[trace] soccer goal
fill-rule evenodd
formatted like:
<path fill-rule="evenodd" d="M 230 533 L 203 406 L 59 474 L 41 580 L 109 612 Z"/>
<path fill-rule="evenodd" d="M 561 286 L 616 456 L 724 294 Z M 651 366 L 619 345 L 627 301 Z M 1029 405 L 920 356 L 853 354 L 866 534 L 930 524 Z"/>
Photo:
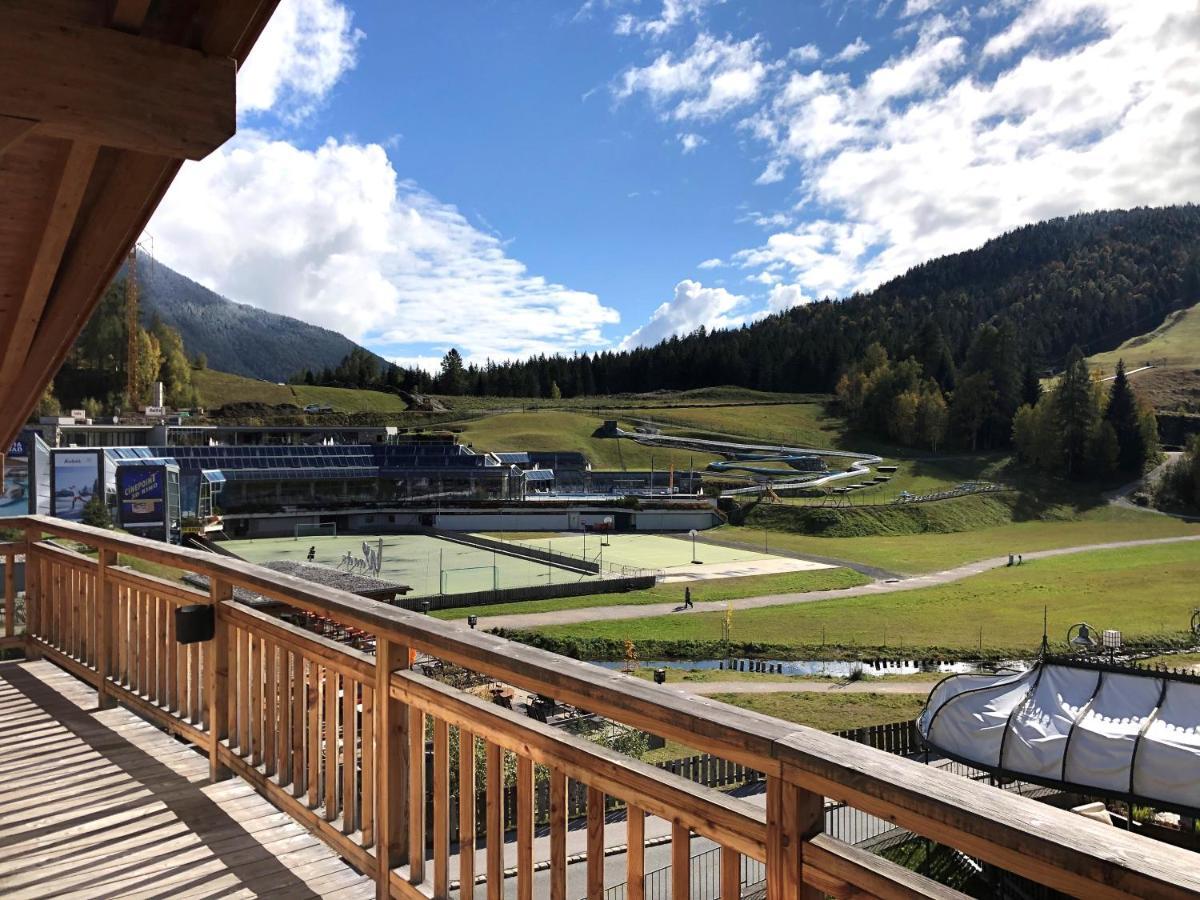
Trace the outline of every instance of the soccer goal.
<path fill-rule="evenodd" d="M 316 537 L 337 537 L 337 532 L 336 523 L 332 522 L 325 523 L 308 523 L 298 524 L 294 526 L 294 540 L 299 540 L 303 538 Z"/>

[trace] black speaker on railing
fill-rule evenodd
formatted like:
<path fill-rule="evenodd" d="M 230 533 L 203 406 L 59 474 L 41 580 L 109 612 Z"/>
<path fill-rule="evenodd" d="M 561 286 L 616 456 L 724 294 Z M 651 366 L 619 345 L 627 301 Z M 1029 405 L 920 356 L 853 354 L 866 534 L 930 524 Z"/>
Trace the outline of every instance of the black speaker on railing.
<path fill-rule="evenodd" d="M 175 608 L 176 641 L 181 644 L 189 644 L 210 641 L 215 635 L 215 607 L 209 604 L 190 604 Z"/>

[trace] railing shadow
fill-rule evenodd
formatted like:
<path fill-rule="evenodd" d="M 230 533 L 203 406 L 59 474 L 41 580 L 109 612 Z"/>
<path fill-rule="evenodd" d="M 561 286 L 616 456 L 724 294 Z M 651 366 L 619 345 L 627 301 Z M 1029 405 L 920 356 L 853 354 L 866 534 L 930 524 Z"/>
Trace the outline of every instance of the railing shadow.
<path fill-rule="evenodd" d="M 160 840 L 146 832 L 147 841 L 123 853 L 91 858 L 72 868 L 69 861 L 44 868 L 34 880 L 22 879 L 14 889 L 21 893 L 54 892 L 56 880 L 72 878 L 70 891 L 96 898 L 122 895 L 138 891 L 152 891 L 156 883 L 173 878 L 163 895 L 177 895 L 202 885 L 223 873 L 235 876 L 243 886 L 261 885 L 289 897 L 315 897 L 310 887 L 201 790 L 208 781 L 194 783 L 146 752 L 17 663 L 0 666 L 0 678 L 150 795 L 127 801 L 116 795 L 93 805 L 82 792 L 78 804 L 80 815 L 39 828 L 22 829 L 14 838 L 24 843 L 42 836 L 73 835 L 66 840 L 78 840 L 90 824 L 145 807 L 145 817 L 160 815 L 163 807 L 197 839 L 199 845 L 159 851 Z M 74 879 L 79 872 L 101 867 L 94 878 Z M 42 855 L 62 840 L 38 845 L 34 852 Z M 122 842 L 141 833 L 136 828 L 112 840 Z M 224 871 L 216 874 L 202 864 L 219 861 Z M 177 880 L 189 868 L 196 871 L 195 879 Z M 18 734 L 7 732 L 4 743 L 10 743 Z M 208 855 L 197 860 L 196 849 L 203 848 Z M 20 872 L 12 868 L 5 873 L 11 878 Z M 129 857 L 129 865 L 119 865 L 122 857 Z M 96 835 L 97 843 L 106 841 L 102 834 Z M 180 860 L 177 866 L 170 865 L 173 856 Z M 145 819 L 126 819 L 131 824 Z"/>

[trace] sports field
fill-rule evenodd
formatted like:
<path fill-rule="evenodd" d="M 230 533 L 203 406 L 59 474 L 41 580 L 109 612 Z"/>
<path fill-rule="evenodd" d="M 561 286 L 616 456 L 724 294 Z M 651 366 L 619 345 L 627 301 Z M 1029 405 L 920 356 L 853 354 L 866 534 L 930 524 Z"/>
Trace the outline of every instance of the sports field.
<path fill-rule="evenodd" d="M 348 553 L 361 558 L 363 542 L 383 541 L 381 579 L 413 587 L 409 596 L 425 596 L 589 581 L 598 579 L 534 561 L 525 560 L 424 535 L 352 535 L 266 538 L 228 542 L 225 547 L 250 562 L 263 563 L 275 560 L 304 561 L 311 546 L 315 548 L 315 562 L 336 567 Z M 602 548 L 600 536 L 567 534 L 518 542 L 519 532 L 503 535 L 505 540 L 575 556 L 601 562 L 611 575 L 614 566 L 663 571 L 668 581 L 739 577 L 824 569 L 828 566 L 737 548 L 697 543 L 696 554 L 700 564 L 692 564 L 692 542 L 659 535 L 612 535 Z"/>
<path fill-rule="evenodd" d="M 603 562 L 605 566 L 614 565 L 662 571 L 667 581 L 696 580 L 774 574 L 830 568 L 824 564 L 764 553 L 742 548 L 696 542 L 694 554 L 692 542 L 684 535 L 679 537 L 645 534 L 615 534 L 603 539 L 598 535 L 566 534 L 523 540 L 518 532 L 505 538 L 543 549 L 547 548 Z"/>
<path fill-rule="evenodd" d="M 262 563 L 274 560 L 304 561 L 310 546 L 316 548 L 315 562 L 335 567 L 349 552 L 361 558 L 363 543 L 383 539 L 381 579 L 411 586 L 409 597 L 468 592 L 594 580 L 594 576 L 586 576 L 560 568 L 490 552 L 424 535 L 341 535 L 304 537 L 299 540 L 288 538 L 270 538 L 228 542 L 225 547 L 248 561 Z"/>

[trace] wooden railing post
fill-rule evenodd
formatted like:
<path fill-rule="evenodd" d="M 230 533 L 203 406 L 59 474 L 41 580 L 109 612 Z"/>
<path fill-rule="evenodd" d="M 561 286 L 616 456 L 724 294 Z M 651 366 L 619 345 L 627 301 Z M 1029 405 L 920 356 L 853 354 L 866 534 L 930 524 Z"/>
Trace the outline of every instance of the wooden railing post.
<path fill-rule="evenodd" d="M 40 658 L 36 643 L 33 639 L 42 628 L 42 589 L 40 575 L 40 564 L 33 559 L 33 549 L 42 536 L 38 529 L 31 527 L 25 530 L 26 565 L 25 569 L 26 619 L 26 655 L 30 660 Z"/>
<path fill-rule="evenodd" d="M 13 637 L 15 633 L 15 605 L 16 583 L 15 573 L 16 557 L 15 549 L 11 549 L 5 553 L 4 580 L 4 590 L 5 604 L 4 608 L 5 622 L 5 637 Z"/>
<path fill-rule="evenodd" d="M 233 587 L 230 583 L 213 577 L 210 581 L 210 602 L 213 606 L 215 628 L 213 639 L 206 643 L 204 665 L 209 745 L 210 781 L 215 782 L 229 777 L 231 773 L 220 763 L 219 752 L 222 740 L 229 738 L 229 627 L 223 616 L 223 602 L 233 599 Z"/>
<path fill-rule="evenodd" d="M 113 631 L 115 596 L 115 589 L 109 578 L 109 569 L 117 563 L 117 552 L 99 547 L 97 559 L 96 592 L 98 643 L 97 664 L 98 686 L 98 707 L 105 710 L 115 706 L 116 702 L 109 684 L 109 677 L 114 673 Z"/>
<path fill-rule="evenodd" d="M 803 842 L 824 830 L 824 798 L 817 794 L 803 790 L 777 776 L 768 778 L 767 793 L 767 900 L 791 900 L 802 897 L 806 900 L 814 900 L 823 896 L 821 892 L 803 883 Z"/>
<path fill-rule="evenodd" d="M 405 704 L 393 699 L 390 690 L 391 672 L 408 666 L 409 649 L 380 635 L 376 642 L 375 723 L 375 808 L 377 873 L 376 878 L 376 896 L 383 899 L 391 896 L 391 870 L 406 862 L 408 845 L 407 824 L 408 713 Z"/>

